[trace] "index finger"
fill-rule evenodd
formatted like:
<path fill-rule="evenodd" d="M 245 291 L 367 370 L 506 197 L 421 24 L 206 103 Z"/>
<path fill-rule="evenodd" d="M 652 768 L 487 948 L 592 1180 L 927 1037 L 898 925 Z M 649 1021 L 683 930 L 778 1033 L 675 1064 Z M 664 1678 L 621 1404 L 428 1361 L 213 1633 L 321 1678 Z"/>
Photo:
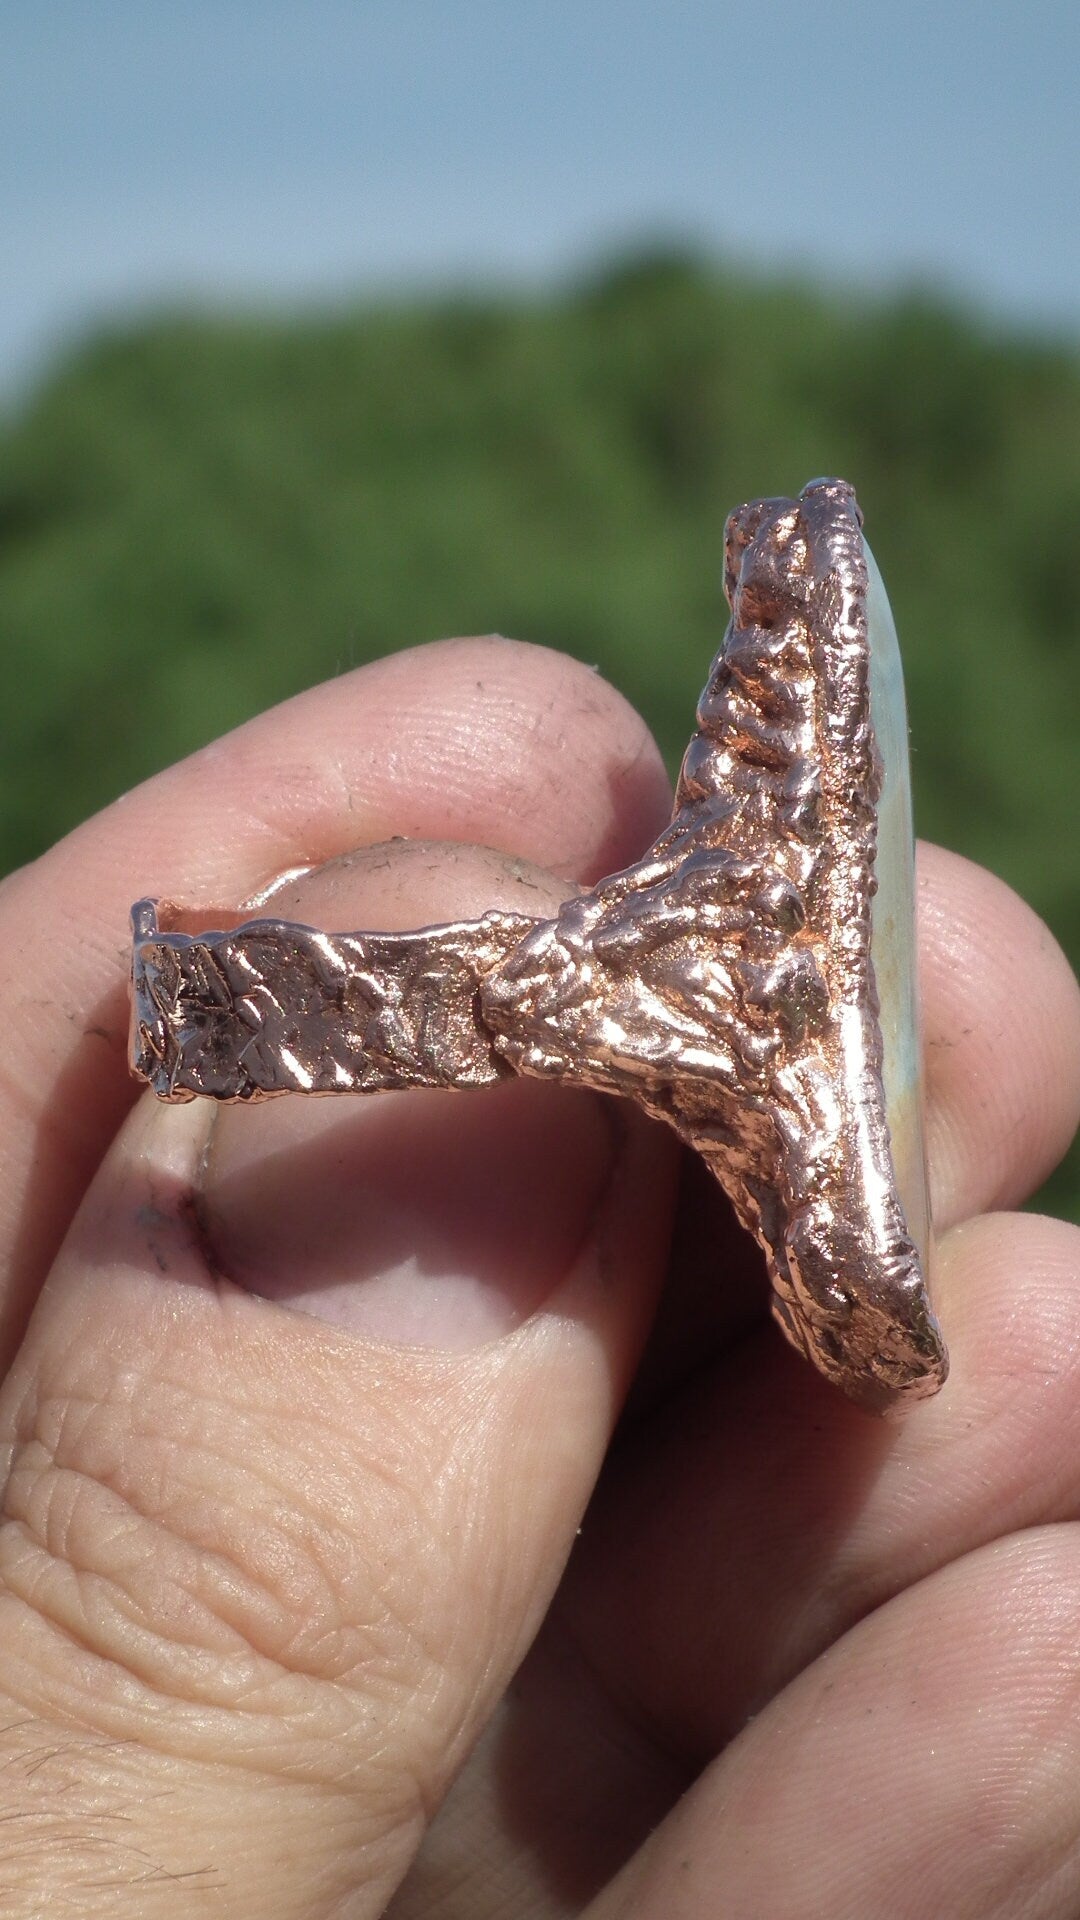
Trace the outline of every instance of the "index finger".
<path fill-rule="evenodd" d="M 588 882 L 638 854 L 669 816 L 670 791 L 658 750 L 643 720 L 615 690 L 578 662 L 543 648 L 487 636 L 439 643 L 390 657 L 305 693 L 206 748 L 118 801 L 0 886 L 0 1003 L 5 1035 L 0 1075 L 0 1366 L 6 1367 L 38 1288 L 91 1174 L 137 1093 L 126 1068 L 127 915 L 132 901 L 148 892 L 207 908 L 242 905 L 280 874 L 395 835 L 473 841 L 520 855 L 576 882 Z"/>

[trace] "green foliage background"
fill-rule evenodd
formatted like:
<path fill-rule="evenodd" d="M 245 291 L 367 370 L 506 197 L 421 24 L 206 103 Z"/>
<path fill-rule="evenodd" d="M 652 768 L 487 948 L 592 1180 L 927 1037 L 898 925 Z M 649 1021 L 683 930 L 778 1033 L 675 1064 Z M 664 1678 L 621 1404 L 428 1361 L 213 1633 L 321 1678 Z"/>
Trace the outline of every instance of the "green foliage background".
<path fill-rule="evenodd" d="M 293 690 L 388 650 L 451 632 L 497 630 L 553 644 L 597 664 L 648 716 L 674 766 L 725 617 L 718 585 L 724 512 L 749 495 L 794 491 L 816 473 L 839 473 L 855 482 L 896 612 L 908 669 L 919 827 L 999 871 L 1035 903 L 1075 958 L 1080 954 L 1076 789 L 1080 667 L 1075 561 L 1080 512 L 1080 359 L 1071 349 L 1004 335 L 927 297 L 835 304 L 801 285 L 755 284 L 688 258 L 653 256 L 544 299 L 459 298 L 286 321 L 164 318 L 95 340 L 61 366 L 0 432 L 0 637 L 4 661 L 0 814 L 0 871 L 32 857 L 77 820 L 161 765 Z M 1074 1155 L 1042 1200 L 1080 1217 L 1080 1163 Z"/>

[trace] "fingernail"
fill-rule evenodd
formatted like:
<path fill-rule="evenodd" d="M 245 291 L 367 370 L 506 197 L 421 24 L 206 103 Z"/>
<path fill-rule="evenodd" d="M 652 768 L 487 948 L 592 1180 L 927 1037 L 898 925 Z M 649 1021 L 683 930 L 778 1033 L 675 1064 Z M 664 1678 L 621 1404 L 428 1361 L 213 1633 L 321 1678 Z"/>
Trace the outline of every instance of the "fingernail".
<path fill-rule="evenodd" d="M 615 1135 L 604 1102 L 591 1092 L 526 1081 L 510 1081 L 475 1091 L 414 1091 L 367 1096 L 285 1097 L 260 1106 L 220 1110 L 203 1163 L 199 1208 L 211 1257 L 221 1274 L 250 1291 L 378 1340 L 457 1352 L 498 1338 L 535 1312 L 575 1266 L 614 1169 Z M 520 864 L 499 882 L 490 854 L 459 848 L 416 848 L 377 849 L 308 878 L 265 910 L 332 927 L 414 925 L 481 912 L 520 883 Z M 530 911 L 547 910 L 530 875 Z"/>

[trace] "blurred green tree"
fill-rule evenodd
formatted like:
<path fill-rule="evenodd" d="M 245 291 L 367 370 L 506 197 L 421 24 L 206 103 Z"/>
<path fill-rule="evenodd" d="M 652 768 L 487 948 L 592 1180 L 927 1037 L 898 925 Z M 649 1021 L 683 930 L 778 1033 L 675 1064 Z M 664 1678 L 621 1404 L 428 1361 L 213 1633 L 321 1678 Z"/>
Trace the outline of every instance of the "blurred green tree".
<path fill-rule="evenodd" d="M 564 648 L 601 667 L 645 712 L 673 764 L 725 617 L 718 586 L 722 514 L 753 494 L 793 491 L 816 473 L 839 472 L 856 484 L 897 615 L 909 677 L 919 827 L 999 871 L 1035 903 L 1075 958 L 1080 954 L 1075 842 L 1080 631 L 1073 561 L 1080 515 L 1080 358 L 1070 348 L 1009 336 L 920 293 L 885 303 L 832 301 L 798 284 L 759 285 L 674 253 L 626 262 L 547 299 L 455 299 L 285 322 L 173 317 L 104 335 L 67 360 L 0 432 L 0 624 L 6 665 L 0 786 L 0 871 L 33 856 L 87 812 L 256 709 L 381 652 L 447 633 L 497 629 Z M 1058 1174 L 1047 1199 L 1080 1217 L 1080 1160 Z"/>

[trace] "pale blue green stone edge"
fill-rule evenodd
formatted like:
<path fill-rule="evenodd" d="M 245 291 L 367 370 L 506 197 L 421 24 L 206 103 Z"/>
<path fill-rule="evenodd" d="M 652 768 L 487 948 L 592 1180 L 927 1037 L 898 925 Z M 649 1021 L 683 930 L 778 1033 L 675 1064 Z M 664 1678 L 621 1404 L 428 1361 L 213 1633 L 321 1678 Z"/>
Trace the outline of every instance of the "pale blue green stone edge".
<path fill-rule="evenodd" d="M 925 1149 L 921 1036 L 917 984 L 915 862 L 907 713 L 901 657 L 895 623 L 882 577 L 866 540 L 862 541 L 868 576 L 867 613 L 871 723 L 882 765 L 883 779 L 877 810 L 877 838 L 870 955 L 876 985 L 883 1051 L 882 1076 L 896 1187 L 910 1236 L 927 1273 L 930 1248 L 930 1212 Z"/>

